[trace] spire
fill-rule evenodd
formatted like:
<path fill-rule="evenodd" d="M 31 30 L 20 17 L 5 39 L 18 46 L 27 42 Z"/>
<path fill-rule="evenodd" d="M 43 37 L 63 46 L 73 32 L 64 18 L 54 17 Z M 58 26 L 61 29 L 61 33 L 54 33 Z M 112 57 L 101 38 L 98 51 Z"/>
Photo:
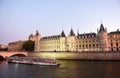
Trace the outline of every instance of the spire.
<path fill-rule="evenodd" d="M 70 36 L 75 36 L 75 35 L 72 28 L 71 27 Z"/>
<path fill-rule="evenodd" d="M 62 29 L 61 37 L 66 37 L 66 36 L 63 30 Z"/>
<path fill-rule="evenodd" d="M 105 31 L 105 29 L 102 23 L 101 22 L 100 29 L 99 31 L 102 32 L 100 31 Z"/>
<path fill-rule="evenodd" d="M 37 29 L 36 33 L 36 37 L 38 35 L 40 35 Z"/>
<path fill-rule="evenodd" d="M 79 30 L 77 30 L 77 36 L 79 36 Z"/>

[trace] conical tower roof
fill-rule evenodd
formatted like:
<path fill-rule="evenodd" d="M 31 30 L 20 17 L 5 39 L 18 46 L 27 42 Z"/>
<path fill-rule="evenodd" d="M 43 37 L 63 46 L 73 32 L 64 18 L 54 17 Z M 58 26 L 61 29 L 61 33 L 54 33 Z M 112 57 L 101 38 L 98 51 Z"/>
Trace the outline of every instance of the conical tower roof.
<path fill-rule="evenodd" d="M 36 37 L 38 35 L 40 35 L 37 29 L 36 33 Z"/>
<path fill-rule="evenodd" d="M 105 29 L 102 23 L 101 22 L 100 28 L 100 32 L 103 31 L 105 31 Z"/>
<path fill-rule="evenodd" d="M 70 36 L 75 36 L 75 32 L 74 34 L 73 29 L 71 29 L 70 32 Z"/>
<path fill-rule="evenodd" d="M 63 30 L 62 29 L 61 37 L 66 37 L 66 36 Z"/>
<path fill-rule="evenodd" d="M 79 30 L 77 30 L 77 36 L 79 36 Z"/>

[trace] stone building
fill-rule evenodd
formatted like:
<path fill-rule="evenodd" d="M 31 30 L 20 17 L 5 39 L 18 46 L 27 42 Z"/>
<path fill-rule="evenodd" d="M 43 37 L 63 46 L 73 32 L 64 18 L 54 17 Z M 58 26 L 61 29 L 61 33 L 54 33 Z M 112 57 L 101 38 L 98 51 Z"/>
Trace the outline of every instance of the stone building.
<path fill-rule="evenodd" d="M 0 48 L 2 49 L 6 49 L 7 47 L 7 45 L 0 44 Z"/>
<path fill-rule="evenodd" d="M 108 33 L 108 44 L 109 42 L 108 46 L 109 50 L 114 51 L 120 51 L 120 33 L 119 29 L 116 31 L 115 31 Z"/>
<path fill-rule="evenodd" d="M 98 41 L 98 35 L 95 33 L 90 32 L 92 33 L 88 33 L 78 34 L 76 37 L 76 51 L 99 51 L 100 50 L 98 44 L 99 44 Z"/>
<path fill-rule="evenodd" d="M 8 46 L 6 45 L 0 44 L 0 51 L 7 51 L 8 50 Z"/>
<path fill-rule="evenodd" d="M 107 33 L 107 28 L 104 28 L 103 24 L 101 24 L 100 27 L 101 28 L 97 30 L 97 33 L 92 32 L 90 33 L 85 33 L 79 34 L 79 31 L 76 36 L 73 30 L 74 29 L 71 29 L 68 36 L 66 36 L 63 30 L 62 30 L 61 34 L 57 35 L 42 37 L 40 35 L 38 31 L 37 31 L 35 36 L 30 36 L 33 37 L 28 39 L 32 39 L 35 40 L 35 51 L 56 51 L 54 52 L 59 51 L 65 51 L 80 52 L 86 51 L 88 52 L 99 51 L 103 52 L 112 51 L 120 51 L 120 32 L 119 30 Z"/>
<path fill-rule="evenodd" d="M 8 51 L 24 51 L 22 47 L 22 45 L 26 42 L 24 41 L 18 41 L 16 42 L 12 42 L 8 44 Z"/>
<path fill-rule="evenodd" d="M 59 35 L 56 35 L 44 37 L 41 38 L 40 45 L 40 51 L 66 51 L 66 37 L 64 33 L 64 31 L 61 31 L 63 32 Z"/>

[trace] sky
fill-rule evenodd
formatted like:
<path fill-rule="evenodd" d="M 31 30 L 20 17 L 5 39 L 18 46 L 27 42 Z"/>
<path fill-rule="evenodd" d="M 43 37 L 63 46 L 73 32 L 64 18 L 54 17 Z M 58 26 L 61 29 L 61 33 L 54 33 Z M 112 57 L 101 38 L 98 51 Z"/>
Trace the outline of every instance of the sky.
<path fill-rule="evenodd" d="M 71 27 L 73 29 L 76 34 L 78 29 L 79 31 L 79 33 L 88 33 L 93 32 L 97 33 L 97 28 L 101 28 L 100 27 L 101 22 L 107 29 L 108 32 L 115 31 L 118 29 L 120 29 L 120 0 L 0 0 L 0 44 L 6 44 L 6 46 L 9 42 L 13 42 L 21 40 L 27 40 L 29 35 L 32 34 L 34 35 L 36 32 L 37 29 L 43 38 L 45 36 L 55 35 L 59 35 L 64 29 L 65 34 L 68 35 L 70 31 Z"/>

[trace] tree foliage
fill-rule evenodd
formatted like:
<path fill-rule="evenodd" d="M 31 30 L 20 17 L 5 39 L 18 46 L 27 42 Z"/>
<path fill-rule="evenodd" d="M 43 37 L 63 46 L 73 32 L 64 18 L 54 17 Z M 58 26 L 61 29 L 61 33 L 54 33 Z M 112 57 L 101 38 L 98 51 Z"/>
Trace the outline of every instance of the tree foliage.
<path fill-rule="evenodd" d="M 30 41 L 26 41 L 23 45 L 22 48 L 26 51 L 34 51 L 34 45 L 35 45 L 34 41 L 28 40 Z"/>
<path fill-rule="evenodd" d="M 8 51 L 8 48 L 0 48 L 0 51 Z"/>

